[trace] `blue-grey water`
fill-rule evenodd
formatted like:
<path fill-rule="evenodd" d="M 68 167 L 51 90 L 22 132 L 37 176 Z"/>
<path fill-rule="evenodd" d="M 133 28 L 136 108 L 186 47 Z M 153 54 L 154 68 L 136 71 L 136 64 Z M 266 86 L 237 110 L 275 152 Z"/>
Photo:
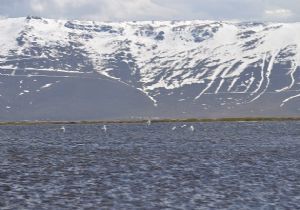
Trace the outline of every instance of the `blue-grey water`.
<path fill-rule="evenodd" d="M 183 123 L 159 123 L 148 126 L 144 124 L 118 124 L 108 125 L 106 134 L 102 129 L 102 125 L 65 125 L 65 133 L 60 129 L 62 125 L 18 126 L 0 126 L 0 209 L 267 209 L 300 209 L 300 122 L 242 122 L 222 123 L 189 123 L 185 128 Z M 193 132 L 189 129 L 192 124 L 196 128 Z"/>

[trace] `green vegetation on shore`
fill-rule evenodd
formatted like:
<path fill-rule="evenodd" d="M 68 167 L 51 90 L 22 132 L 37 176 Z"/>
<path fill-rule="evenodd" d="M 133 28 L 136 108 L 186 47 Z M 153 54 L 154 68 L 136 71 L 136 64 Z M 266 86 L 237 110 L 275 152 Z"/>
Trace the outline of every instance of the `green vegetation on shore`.
<path fill-rule="evenodd" d="M 197 118 L 175 119 L 151 119 L 152 124 L 153 123 L 172 123 L 183 122 L 187 123 L 194 122 L 247 122 L 268 121 L 300 121 L 300 117 L 240 117 L 238 118 Z M 145 123 L 149 120 L 107 120 L 91 121 L 85 120 L 83 121 L 26 121 L 4 122 L 0 122 L 0 126 L 3 125 L 32 125 L 53 124 L 122 124 Z"/>

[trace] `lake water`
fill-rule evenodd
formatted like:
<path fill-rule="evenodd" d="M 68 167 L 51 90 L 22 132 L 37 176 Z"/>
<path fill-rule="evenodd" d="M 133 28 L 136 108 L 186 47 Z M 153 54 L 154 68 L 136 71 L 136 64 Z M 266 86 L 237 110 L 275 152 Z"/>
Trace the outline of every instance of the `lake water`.
<path fill-rule="evenodd" d="M 102 125 L 65 125 L 65 133 L 60 129 L 61 125 L 19 126 L 0 126 L 0 209 L 300 209 L 300 122 L 242 122 L 226 123 L 191 123 L 183 127 L 184 123 L 159 123 L 148 126 L 144 124 L 118 124 L 108 125 L 106 134 L 102 129 Z M 195 129 L 193 133 L 189 128 L 192 124 Z"/>

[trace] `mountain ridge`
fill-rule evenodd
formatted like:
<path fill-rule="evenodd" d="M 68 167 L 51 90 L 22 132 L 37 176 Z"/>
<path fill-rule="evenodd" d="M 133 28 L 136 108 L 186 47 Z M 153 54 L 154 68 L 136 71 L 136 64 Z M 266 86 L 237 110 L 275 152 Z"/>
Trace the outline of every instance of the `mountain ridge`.
<path fill-rule="evenodd" d="M 14 82 L 14 88 L 7 84 L 7 94 L 0 92 L 0 101 L 2 97 L 2 112 L 8 117 L 17 113 L 13 109 L 25 101 L 24 98 L 31 97 L 33 101 L 43 91 L 53 91 L 57 93 L 61 80 L 78 80 L 83 81 L 98 78 L 118 82 L 117 86 L 127 86 L 132 95 L 138 94 L 142 99 L 137 100 L 145 105 L 136 107 L 132 106 L 132 112 L 127 114 L 125 109 L 123 117 L 147 116 L 176 117 L 204 117 L 211 116 L 222 117 L 258 115 L 266 116 L 283 115 L 290 116 L 299 115 L 300 81 L 300 23 L 270 23 L 219 21 L 154 21 L 104 22 L 48 19 L 36 17 L 5 19 L 0 20 L 1 33 L 0 72 L 2 86 L 12 79 L 25 78 Z M 26 89 L 19 83 L 32 78 L 39 78 L 40 86 L 35 88 L 33 79 Z M 55 113 L 48 114 L 43 108 L 39 115 L 35 115 L 32 119 L 42 119 Z M 82 116 L 78 116 L 73 119 L 89 119 L 94 115 L 84 116 L 84 109 L 73 109 L 83 112 Z M 31 119 L 32 114 L 25 114 L 21 119 Z M 70 99 L 62 99 L 67 104 L 71 104 Z M 104 112 L 94 107 L 92 112 Z M 135 114 L 135 110 L 139 107 L 140 111 Z M 21 114 L 17 114 L 16 119 L 20 118 Z M 62 84 L 60 91 L 65 89 Z M 68 94 L 75 94 L 70 90 Z M 88 107 L 90 103 L 83 103 Z M 71 117 L 71 112 L 66 118 Z M 40 104 L 35 100 L 34 104 Z M 119 117 L 113 114 L 113 118 Z M 50 106 L 57 106 L 57 103 Z"/>

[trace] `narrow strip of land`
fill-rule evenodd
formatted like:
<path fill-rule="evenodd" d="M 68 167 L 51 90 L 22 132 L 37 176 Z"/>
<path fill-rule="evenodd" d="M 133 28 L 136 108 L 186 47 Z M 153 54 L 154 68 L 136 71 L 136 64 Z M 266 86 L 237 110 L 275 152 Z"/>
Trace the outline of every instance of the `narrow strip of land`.
<path fill-rule="evenodd" d="M 183 122 L 181 123 L 203 122 L 250 122 L 273 121 L 300 121 L 300 117 L 240 117 L 236 118 L 194 118 L 172 119 L 150 119 L 132 120 L 94 120 L 88 121 L 90 120 L 74 121 L 6 121 L 0 122 L 0 126 L 3 125 L 33 125 L 54 124 L 133 124 L 146 123 L 150 120 L 151 120 L 151 123 L 178 123 Z"/>

